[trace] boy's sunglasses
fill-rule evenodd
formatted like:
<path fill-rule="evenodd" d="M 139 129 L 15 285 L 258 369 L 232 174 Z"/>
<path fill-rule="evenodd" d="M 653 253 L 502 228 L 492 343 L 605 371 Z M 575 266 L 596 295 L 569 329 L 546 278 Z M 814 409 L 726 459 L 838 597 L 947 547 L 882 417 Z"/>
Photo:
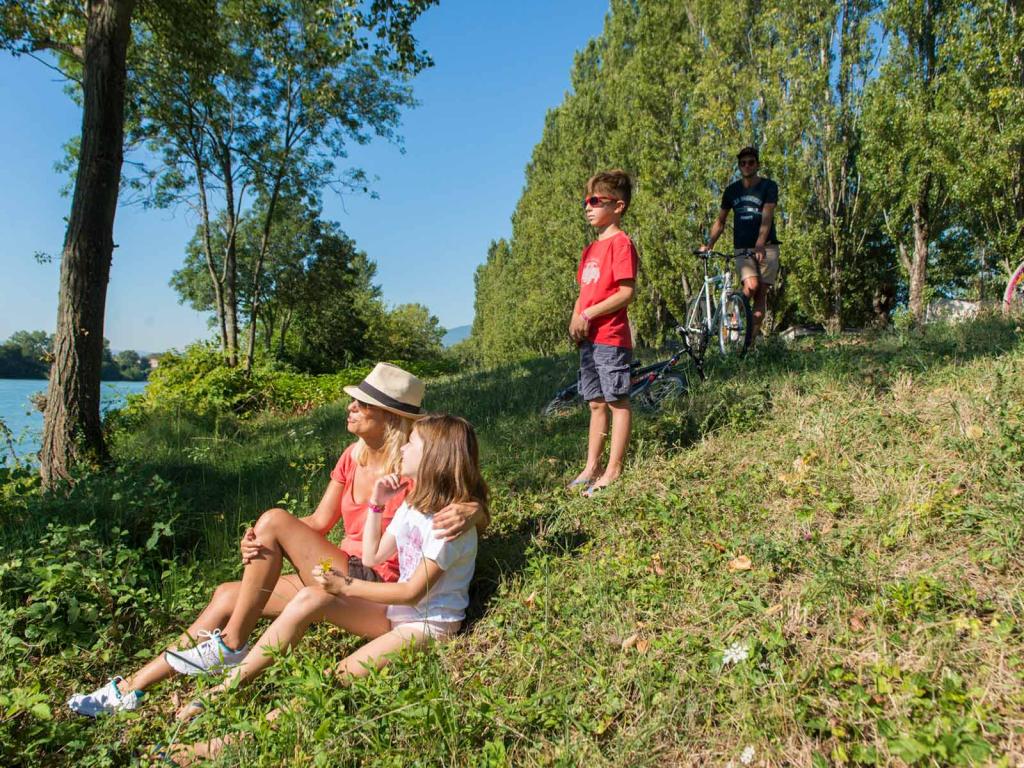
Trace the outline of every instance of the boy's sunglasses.
<path fill-rule="evenodd" d="M 758 160 L 753 158 L 740 159 L 738 164 L 741 166 L 754 165 L 758 165 Z"/>
<path fill-rule="evenodd" d="M 594 196 L 585 197 L 582 203 L 583 208 L 589 207 L 596 207 L 613 201 L 618 202 L 615 198 L 594 195 Z"/>

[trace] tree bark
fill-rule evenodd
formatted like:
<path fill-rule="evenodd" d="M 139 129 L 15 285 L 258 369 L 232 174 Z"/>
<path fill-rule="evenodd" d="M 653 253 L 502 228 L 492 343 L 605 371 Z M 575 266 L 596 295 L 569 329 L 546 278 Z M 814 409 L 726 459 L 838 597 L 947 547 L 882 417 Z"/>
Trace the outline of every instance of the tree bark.
<path fill-rule="evenodd" d="M 87 22 L 83 76 L 83 111 L 80 155 L 69 219 L 62 254 L 58 312 L 40 458 L 42 479 L 46 487 L 69 477 L 72 465 L 81 460 L 105 461 L 107 457 L 100 416 L 100 380 L 102 363 L 105 304 L 113 247 L 113 230 L 122 166 L 127 51 L 131 34 L 130 23 L 136 0 L 89 0 L 86 5 Z"/>
<path fill-rule="evenodd" d="M 1018 142 L 1014 147 L 1015 162 L 1011 163 L 1013 169 L 1011 186 L 1017 224 L 1016 241 L 1018 247 L 1024 243 L 1024 142 Z M 1024 22 L 1024 0 L 1008 0 L 1008 5 L 1011 30 L 1014 39 L 1020 37 L 1021 26 Z M 1018 87 L 1024 89 L 1024 50 L 1018 45 L 1013 56 L 1013 68 L 1016 78 Z"/>
<path fill-rule="evenodd" d="M 221 352 L 226 352 L 228 348 L 228 341 L 225 306 L 222 282 L 216 270 L 212 249 L 210 219 L 204 166 L 198 155 L 194 159 L 200 202 L 200 210 L 202 226 L 204 253 L 214 295 L 215 308 L 221 342 Z"/>
<path fill-rule="evenodd" d="M 917 198 L 912 207 L 914 247 L 909 278 L 909 308 L 912 316 L 917 323 L 923 322 L 926 313 L 925 296 L 927 284 L 927 270 L 928 248 L 930 233 L 930 223 L 929 196 L 932 178 L 928 173 L 923 182 Z"/>
<path fill-rule="evenodd" d="M 247 353 L 244 370 L 248 373 L 252 370 L 255 352 L 257 320 L 259 316 L 260 306 L 260 286 L 263 268 L 269 247 L 274 214 L 279 197 L 284 168 L 275 180 L 271 197 L 265 217 L 258 256 L 253 272 L 251 309 L 249 321 Z"/>
<path fill-rule="evenodd" d="M 226 351 L 228 365 L 234 367 L 238 362 L 238 309 L 237 286 L 237 232 L 238 220 L 234 187 L 232 149 L 223 143 L 218 150 L 225 189 L 226 241 L 222 276 L 225 328 L 227 342 Z"/>

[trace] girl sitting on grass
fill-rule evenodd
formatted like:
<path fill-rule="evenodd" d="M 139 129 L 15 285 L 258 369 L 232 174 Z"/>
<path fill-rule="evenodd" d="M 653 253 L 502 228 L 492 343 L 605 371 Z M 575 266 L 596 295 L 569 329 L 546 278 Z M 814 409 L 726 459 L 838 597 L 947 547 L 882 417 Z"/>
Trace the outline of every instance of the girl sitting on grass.
<path fill-rule="evenodd" d="M 375 483 L 363 532 L 363 564 L 370 568 L 398 554 L 400 573 L 398 583 L 374 583 L 351 578 L 325 562 L 313 569 L 317 585 L 305 587 L 293 598 L 238 666 L 234 667 L 224 681 L 207 692 L 210 697 L 253 678 L 271 664 L 273 654 L 296 643 L 314 622 L 326 620 L 371 640 L 339 663 L 336 670 L 341 677 L 364 677 L 370 668 L 387 665 L 390 656 L 404 648 L 448 639 L 460 628 L 469 601 L 468 589 L 474 571 L 477 548 L 477 530 L 471 529 L 452 541 L 436 535 L 431 516 L 453 502 L 475 502 L 486 511 L 489 491 L 480 473 L 478 442 L 472 426 L 465 419 L 447 415 L 430 415 L 417 422 L 402 452 L 401 474 L 386 475 Z M 390 499 L 407 489 L 407 495 L 385 532 L 381 532 L 381 516 Z M 192 758 L 210 757 L 226 743 L 222 738 L 185 748 Z M 194 702 L 179 709 L 178 718 L 186 721 L 200 712 L 203 704 Z M 180 747 L 173 755 L 177 762 L 186 757 Z"/>

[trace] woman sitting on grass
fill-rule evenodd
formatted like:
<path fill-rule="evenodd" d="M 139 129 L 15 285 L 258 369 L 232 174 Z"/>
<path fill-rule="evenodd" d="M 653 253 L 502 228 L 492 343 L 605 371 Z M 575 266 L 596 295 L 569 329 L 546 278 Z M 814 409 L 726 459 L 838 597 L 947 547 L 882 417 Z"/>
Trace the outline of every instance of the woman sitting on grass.
<path fill-rule="evenodd" d="M 479 470 L 478 442 L 472 426 L 463 418 L 434 414 L 418 422 L 402 452 L 401 476 L 392 474 L 376 481 L 369 505 L 370 513 L 363 531 L 363 566 L 374 567 L 397 555 L 401 573 L 397 583 L 389 584 L 358 580 L 324 562 L 313 570 L 317 585 L 303 588 L 259 639 L 247 657 L 221 683 L 206 692 L 214 697 L 231 687 L 249 681 L 272 663 L 274 654 L 295 644 L 314 622 L 325 620 L 372 640 L 337 664 L 337 673 L 344 678 L 365 676 L 370 668 L 386 666 L 390 656 L 404 648 L 448 639 L 460 628 L 469 601 L 468 590 L 475 566 L 477 535 L 474 529 L 451 541 L 437 535 L 431 516 L 455 502 L 474 502 L 485 511 L 489 492 Z M 223 738 L 175 749 L 173 759 L 184 765 L 196 758 L 211 757 L 227 743 Z M 384 510 L 414 482 L 414 486 L 402 503 L 386 531 L 382 534 Z M 185 721 L 202 711 L 201 701 L 183 706 L 177 716 Z"/>
<path fill-rule="evenodd" d="M 424 387 L 418 378 L 399 368 L 382 362 L 357 386 L 344 388 L 354 401 L 348 407 L 347 430 L 359 439 L 345 450 L 331 474 L 331 480 L 314 514 L 299 519 L 282 509 L 269 509 L 243 536 L 240 548 L 244 567 L 243 580 L 220 585 L 207 606 L 174 646 L 127 678 L 117 677 L 90 694 L 71 696 L 67 706 L 80 714 L 94 716 L 115 711 L 137 709 L 144 690 L 176 673 L 192 675 L 237 666 L 250 651 L 246 641 L 261 616 L 279 616 L 305 585 L 315 585 L 314 566 L 329 558 L 339 575 L 366 582 L 394 582 L 399 576 L 397 559 L 376 560 L 373 566 L 364 566 L 362 535 L 368 504 L 377 479 L 400 470 L 402 449 L 416 420 L 425 415 L 421 408 Z M 474 503 L 450 505 L 433 517 L 436 537 L 449 540 L 467 531 L 486 526 L 488 519 L 486 509 Z M 407 491 L 399 488 L 379 515 L 370 515 L 375 524 L 387 526 Z M 339 599 L 333 615 L 349 612 L 361 617 L 366 610 L 358 599 Z M 339 548 L 325 538 L 340 518 L 346 534 Z M 280 575 L 285 558 L 295 566 L 296 574 Z M 372 631 L 376 625 L 365 627 L 354 620 L 354 632 Z"/>

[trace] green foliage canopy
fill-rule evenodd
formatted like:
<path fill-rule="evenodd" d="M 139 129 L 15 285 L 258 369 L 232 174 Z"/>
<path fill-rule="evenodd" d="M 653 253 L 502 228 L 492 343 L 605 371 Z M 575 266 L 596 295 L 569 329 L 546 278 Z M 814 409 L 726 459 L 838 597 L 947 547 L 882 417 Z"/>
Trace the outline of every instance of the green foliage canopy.
<path fill-rule="evenodd" d="M 639 343 L 659 344 L 668 326 L 666 308 L 678 317 L 698 279 L 698 266 L 690 251 L 704 240 L 726 185 L 736 176 L 735 152 L 748 143 L 761 148 L 762 174 L 778 181 L 782 196 L 776 213 L 784 267 L 771 306 L 775 328 L 794 322 L 820 322 L 834 329 L 885 321 L 893 294 L 922 306 L 929 293 L 976 296 L 990 294 L 992 281 L 1020 260 L 1024 215 L 1024 28 L 1020 0 L 981 0 L 964 4 L 919 0 L 746 0 L 724 6 L 707 0 L 613 0 L 603 32 L 577 54 L 570 77 L 572 88 L 546 118 L 543 133 L 526 168 L 524 190 L 514 212 L 511 239 L 492 243 L 476 277 L 476 310 L 471 347 L 487 362 L 568 348 L 565 330 L 576 289 L 574 278 L 579 253 L 591 237 L 578 206 L 586 178 L 600 169 L 623 167 L 635 176 L 634 198 L 623 224 L 642 255 L 637 299 L 629 311 Z"/>

